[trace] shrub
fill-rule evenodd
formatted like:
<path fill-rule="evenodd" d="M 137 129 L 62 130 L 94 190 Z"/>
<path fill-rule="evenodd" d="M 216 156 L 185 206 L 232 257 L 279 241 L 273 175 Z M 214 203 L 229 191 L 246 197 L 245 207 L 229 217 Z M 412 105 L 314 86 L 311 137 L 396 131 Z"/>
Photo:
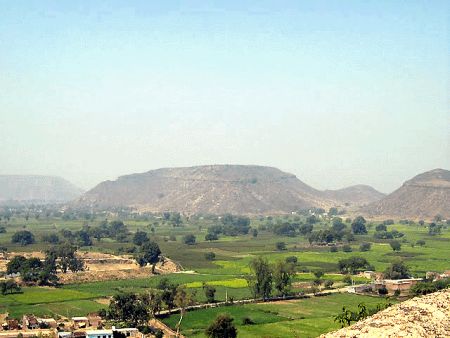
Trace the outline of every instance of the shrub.
<path fill-rule="evenodd" d="M 330 252 L 338 252 L 338 247 L 335 245 L 334 245 L 330 247 Z"/>
<path fill-rule="evenodd" d="M 352 249 L 350 245 L 344 245 L 342 248 L 343 251 L 346 252 L 352 252 Z"/>
<path fill-rule="evenodd" d="M 362 244 L 361 242 L 360 248 L 359 248 L 361 252 L 365 252 L 370 250 L 371 248 L 371 243 L 363 242 Z"/>
<path fill-rule="evenodd" d="M 286 257 L 285 262 L 286 260 L 286 263 L 296 264 L 298 262 L 298 258 L 295 256 L 288 256 L 290 257 Z"/>
<path fill-rule="evenodd" d="M 251 317 L 246 316 L 244 317 L 243 317 L 242 321 L 242 325 L 252 325 L 256 323 L 250 318 Z"/>
<path fill-rule="evenodd" d="M 277 242 L 276 244 L 276 248 L 279 252 L 280 251 L 286 250 L 286 243 L 284 242 Z"/>
<path fill-rule="evenodd" d="M 183 237 L 183 243 L 189 245 L 194 245 L 196 243 L 196 239 L 195 235 L 191 234 L 188 234 Z"/>
<path fill-rule="evenodd" d="M 205 259 L 210 261 L 214 260 L 216 256 L 214 252 L 208 252 L 204 254 L 205 258 Z"/>

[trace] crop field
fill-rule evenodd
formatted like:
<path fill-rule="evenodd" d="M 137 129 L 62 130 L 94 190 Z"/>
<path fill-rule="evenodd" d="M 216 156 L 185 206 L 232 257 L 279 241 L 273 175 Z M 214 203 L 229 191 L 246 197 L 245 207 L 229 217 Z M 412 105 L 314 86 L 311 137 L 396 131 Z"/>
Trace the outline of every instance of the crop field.
<path fill-rule="evenodd" d="M 404 261 L 415 276 L 423 276 L 426 271 L 442 271 L 450 269 L 450 230 L 445 226 L 440 236 L 429 236 L 426 226 L 397 224 L 388 225 L 388 230 L 395 229 L 405 234 L 403 238 L 399 239 L 402 244 L 401 252 L 393 252 L 387 240 L 374 239 L 375 223 L 368 225 L 368 234 L 355 236 L 355 241 L 349 243 L 353 252 L 343 252 L 341 248 L 336 252 L 331 252 L 328 246 L 310 245 L 305 236 L 290 237 L 275 235 L 268 230 L 260 229 L 256 238 L 250 235 L 228 236 L 221 235 L 217 241 L 205 241 L 208 227 L 215 222 L 203 220 L 185 222 L 183 226 L 175 227 L 155 219 L 149 220 L 124 220 L 131 235 L 122 242 L 103 237 L 100 241 L 93 239 L 93 246 L 79 248 L 83 251 L 97 251 L 118 254 L 120 249 L 134 247 L 131 238 L 134 232 L 138 230 L 146 231 L 151 239 L 157 241 L 164 255 L 180 263 L 184 269 L 192 273 L 178 273 L 125 280 L 115 280 L 63 285 L 58 288 L 48 288 L 28 287 L 23 289 L 23 293 L 4 296 L 0 296 L 0 312 L 9 312 L 13 316 L 19 316 L 24 313 L 53 314 L 64 316 L 82 315 L 105 307 L 105 299 L 121 291 L 145 292 L 155 287 L 162 278 L 167 278 L 173 283 L 184 285 L 194 294 L 197 301 L 202 302 L 206 300 L 202 287 L 204 281 L 216 288 L 216 300 L 223 301 L 227 296 L 237 300 L 252 297 L 244 276 L 249 273 L 249 262 L 260 255 L 272 263 L 294 255 L 297 259 L 297 273 L 294 278 L 294 285 L 311 282 L 315 279 L 312 272 L 320 270 L 324 272 L 323 280 L 333 280 L 335 288 L 342 286 L 343 275 L 338 274 L 338 260 L 354 256 L 364 257 L 375 267 L 376 271 L 383 271 L 390 263 L 400 259 Z M 66 220 L 41 217 L 37 219 L 31 217 L 27 220 L 13 217 L 6 225 L 7 233 L 0 233 L 0 247 L 6 247 L 8 252 L 43 251 L 50 245 L 41 241 L 42 236 L 49 233 L 58 233 L 63 229 L 75 231 L 80 230 L 86 220 Z M 262 318 L 269 321 L 257 325 L 239 328 L 242 336 L 255 334 L 261 325 L 275 326 L 280 321 L 286 328 L 295 327 L 294 322 L 276 316 L 261 314 Z M 36 238 L 36 243 L 25 246 L 10 243 L 13 232 L 24 229 L 32 231 Z M 182 237 L 187 234 L 194 234 L 197 240 L 195 245 L 187 245 L 182 242 Z M 296 318 L 313 332 L 318 332 L 324 328 L 315 328 L 311 321 Z M 370 251 L 360 252 L 359 247 L 362 242 L 368 242 L 372 244 Z M 329 228 L 328 222 L 320 222 L 314 225 L 315 230 Z M 274 244 L 281 241 L 286 244 L 286 250 L 277 251 Z M 259 219 L 252 219 L 251 228 L 258 228 L 263 222 Z M 209 252 L 215 252 L 215 260 L 207 260 L 204 255 Z M 365 283 L 366 279 L 355 275 L 352 280 L 357 283 Z M 415 245 L 418 239 L 426 241 L 424 246 Z M 293 220 L 288 217 L 281 217 L 280 221 Z M 88 221 L 89 224 L 97 225 L 100 221 Z M 274 328 L 279 332 L 283 332 L 280 328 Z"/>
<path fill-rule="evenodd" d="M 237 328 L 239 337 L 269 337 L 273 338 L 294 337 L 315 337 L 323 333 L 339 328 L 338 324 L 334 322 L 333 318 L 341 309 L 343 304 L 352 310 L 356 310 L 358 304 L 363 303 L 369 308 L 375 308 L 377 304 L 385 301 L 375 297 L 359 296 L 347 294 L 335 294 L 330 296 L 316 297 L 306 299 L 255 304 L 238 305 L 198 310 L 186 313 L 181 325 L 181 332 L 189 337 L 206 337 L 204 331 L 209 323 L 219 314 L 227 313 L 233 317 Z M 169 316 L 163 320 L 168 326 L 174 328 L 179 319 L 179 314 Z M 247 317 L 255 323 L 250 325 L 244 325 L 242 320 Z"/>

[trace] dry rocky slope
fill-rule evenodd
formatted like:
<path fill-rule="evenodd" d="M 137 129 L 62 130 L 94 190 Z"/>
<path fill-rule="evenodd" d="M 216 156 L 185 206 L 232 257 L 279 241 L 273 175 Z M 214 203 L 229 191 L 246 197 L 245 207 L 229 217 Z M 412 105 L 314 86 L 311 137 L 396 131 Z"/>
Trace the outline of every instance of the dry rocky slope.
<path fill-rule="evenodd" d="M 379 338 L 396 337 L 430 337 L 437 338 L 450 337 L 450 289 L 420 297 L 414 298 L 395 305 L 353 325 L 321 336 L 325 338 L 364 337 L 375 337 Z"/>
<path fill-rule="evenodd" d="M 398 218 L 417 218 L 430 219 L 439 214 L 448 219 L 450 216 L 450 171 L 442 169 L 436 169 L 418 175 L 407 181 L 397 190 L 378 201 L 373 203 L 362 209 L 366 213 L 371 216 L 380 216 Z"/>
<path fill-rule="evenodd" d="M 330 199 L 343 202 L 350 205 L 365 205 L 379 200 L 386 196 L 386 195 L 376 190 L 372 187 L 367 185 L 356 185 L 345 188 L 336 190 L 324 190 L 324 196 Z"/>
<path fill-rule="evenodd" d="M 47 203 L 62 202 L 66 202 L 80 197 L 83 191 L 64 179 L 59 177 L 50 176 L 28 175 L 0 175 L 0 203 L 7 201 L 26 202 L 42 202 Z"/>
<path fill-rule="evenodd" d="M 334 196 L 330 196 L 303 183 L 296 176 L 271 167 L 239 165 L 211 165 L 181 168 L 169 168 L 153 170 L 143 173 L 123 176 L 114 181 L 104 181 L 82 196 L 78 203 L 82 205 L 103 207 L 112 206 L 130 206 L 145 211 L 159 212 L 166 211 L 176 211 L 188 214 L 196 214 L 200 213 L 213 214 L 233 213 L 238 214 L 271 214 L 284 213 L 314 206 L 326 208 L 337 205 L 342 205 L 348 200 L 342 201 Z"/>

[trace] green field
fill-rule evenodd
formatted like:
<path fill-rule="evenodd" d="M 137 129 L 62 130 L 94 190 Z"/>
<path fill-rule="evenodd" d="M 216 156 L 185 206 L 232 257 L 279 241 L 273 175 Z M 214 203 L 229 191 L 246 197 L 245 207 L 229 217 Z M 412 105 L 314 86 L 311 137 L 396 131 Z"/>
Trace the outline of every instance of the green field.
<path fill-rule="evenodd" d="M 164 255 L 180 263 L 185 270 L 194 270 L 192 274 L 174 274 L 127 280 L 95 282 L 80 284 L 64 285 L 59 288 L 24 288 L 23 294 L 0 296 L 0 312 L 8 311 L 13 316 L 19 316 L 24 313 L 53 314 L 64 316 L 83 315 L 106 306 L 98 302 L 98 298 L 106 298 L 122 291 L 145 292 L 155 287 L 161 278 L 167 278 L 174 283 L 186 285 L 198 302 L 204 302 L 206 298 L 202 289 L 202 283 L 207 282 L 217 289 L 216 298 L 219 302 L 225 300 L 226 295 L 235 299 L 243 299 L 252 297 L 250 291 L 246 284 L 245 276 L 249 271 L 249 261 L 258 256 L 266 257 L 271 263 L 294 255 L 298 260 L 297 268 L 299 272 L 294 278 L 294 282 L 302 287 L 315 279 L 313 272 L 321 269 L 325 274 L 322 279 L 334 281 L 336 287 L 342 286 L 343 275 L 337 274 L 337 263 L 340 259 L 356 256 L 365 257 L 378 271 L 382 271 L 392 262 L 399 259 L 405 260 L 414 276 L 423 276 L 427 270 L 442 271 L 450 269 L 450 231 L 446 226 L 440 236 L 429 236 L 425 226 L 396 224 L 388 226 L 388 230 L 396 229 L 406 235 L 400 239 L 403 249 L 399 252 L 393 252 L 387 241 L 373 239 L 375 225 L 368 225 L 369 234 L 355 237 L 355 241 L 350 243 L 354 252 L 331 252 L 327 246 L 311 246 L 304 236 L 291 237 L 277 236 L 266 230 L 259 230 L 258 235 L 255 239 L 250 235 L 232 237 L 228 236 L 220 236 L 219 240 L 211 242 L 203 240 L 209 226 L 215 222 L 205 219 L 185 220 L 182 227 L 173 227 L 156 218 L 148 220 L 124 220 L 130 232 L 129 238 L 122 242 L 106 238 L 99 241 L 93 239 L 93 246 L 80 249 L 117 253 L 119 248 L 132 248 L 131 236 L 138 229 L 148 232 L 149 236 L 159 244 Z M 27 221 L 20 217 L 14 217 L 9 221 L 1 221 L 8 231 L 0 234 L 0 246 L 6 247 L 9 252 L 45 250 L 49 245 L 40 240 L 44 234 L 51 232 L 58 233 L 61 229 L 79 230 L 86 221 L 82 220 L 63 220 L 56 218 L 31 218 Z M 36 244 L 25 246 L 10 243 L 12 235 L 16 230 L 28 229 L 33 232 L 37 240 Z M 198 238 L 195 245 L 182 244 L 182 236 L 191 232 Z M 359 245 L 363 242 L 372 242 L 371 251 L 359 252 Z M 275 251 L 275 242 L 284 241 L 288 249 L 284 251 Z M 315 230 L 329 228 L 329 222 L 322 222 L 314 225 Z M 250 225 L 256 229 L 266 220 L 255 218 Z M 205 258 L 206 252 L 213 252 L 217 255 L 215 261 L 210 261 Z M 258 326 L 243 327 L 241 332 L 253 332 Z M 426 244 L 422 247 L 414 245 L 419 238 L 425 240 Z M 354 282 L 366 282 L 364 278 L 354 276 Z M 280 221 L 292 220 L 291 217 L 280 217 Z M 290 323 L 283 319 L 283 326 L 290 327 Z M 175 236 L 176 241 L 167 240 L 169 236 Z M 100 221 L 88 221 L 95 226 Z M 156 230 L 153 235 L 150 230 L 152 227 Z"/>
<path fill-rule="evenodd" d="M 325 332 L 339 328 L 339 324 L 334 323 L 333 318 L 341 309 L 344 304 L 351 309 L 356 310 L 358 304 L 363 302 L 370 308 L 375 308 L 377 304 L 385 302 L 384 300 L 376 297 L 358 296 L 347 294 L 335 294 L 327 296 L 299 300 L 257 304 L 237 305 L 217 308 L 203 309 L 186 313 L 181 326 L 181 332 L 188 337 L 205 337 L 204 331 L 208 324 L 220 313 L 229 313 L 233 318 L 238 330 L 238 337 L 265 337 L 278 338 L 293 337 L 315 337 Z M 162 320 L 173 329 L 179 320 L 179 315 L 173 315 Z M 255 323 L 251 325 L 242 325 L 243 317 L 249 317 Z"/>

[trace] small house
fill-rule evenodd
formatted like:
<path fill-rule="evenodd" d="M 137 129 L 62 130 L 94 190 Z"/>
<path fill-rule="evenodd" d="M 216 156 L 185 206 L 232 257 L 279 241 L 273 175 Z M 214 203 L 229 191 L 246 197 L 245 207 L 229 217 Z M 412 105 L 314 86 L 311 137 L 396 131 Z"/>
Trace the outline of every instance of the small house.
<path fill-rule="evenodd" d="M 72 317 L 73 325 L 75 329 L 79 329 L 88 327 L 89 325 L 89 321 L 87 317 Z"/>

